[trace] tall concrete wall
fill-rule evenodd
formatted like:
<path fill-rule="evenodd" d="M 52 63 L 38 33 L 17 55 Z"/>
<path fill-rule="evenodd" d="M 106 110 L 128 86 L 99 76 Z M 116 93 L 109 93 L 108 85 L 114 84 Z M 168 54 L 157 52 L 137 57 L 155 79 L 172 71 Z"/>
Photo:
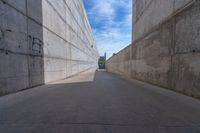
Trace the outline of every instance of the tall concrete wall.
<path fill-rule="evenodd" d="M 200 97 L 200 0 L 134 0 L 133 35 L 133 40 L 132 44 L 120 52 L 116 55 L 110 58 L 107 62 L 107 67 L 108 71 L 126 76 L 160 86 L 166 88 L 170 89 L 192 96 L 196 97 Z"/>
<path fill-rule="evenodd" d="M 83 4 L 82 0 L 9 0 L 0 0 L 0 93 L 2 94 L 16 91 L 29 88 L 68 77 L 93 67 L 97 67 L 97 63 L 99 55 L 96 46 Z"/>

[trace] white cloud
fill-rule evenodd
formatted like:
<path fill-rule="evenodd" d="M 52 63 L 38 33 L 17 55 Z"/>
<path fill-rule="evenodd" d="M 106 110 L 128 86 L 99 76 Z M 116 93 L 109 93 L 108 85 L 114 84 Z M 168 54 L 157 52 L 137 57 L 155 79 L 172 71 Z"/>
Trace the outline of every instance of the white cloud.
<path fill-rule="evenodd" d="M 91 10 L 90 8 L 89 15 L 92 16 L 93 20 L 97 22 L 103 21 L 104 19 L 104 21 L 107 20 L 107 21 L 109 20 L 111 21 L 115 16 L 115 9 L 113 5 L 112 6 L 112 2 L 109 1 L 111 0 L 88 0 L 91 1 L 93 6 Z"/>
<path fill-rule="evenodd" d="M 114 53 L 116 53 L 131 43 L 131 36 L 132 16 L 132 0 L 86 0 L 87 2 L 91 2 L 92 6 L 88 13 L 93 22 L 98 23 L 96 24 L 100 23 L 101 27 L 93 27 L 94 34 L 96 39 L 97 45 L 100 55 L 104 55 L 104 52 L 107 52 L 108 58 Z M 117 16 L 119 12 L 119 10 L 123 10 L 123 20 L 120 20 L 116 19 Z"/>
<path fill-rule="evenodd" d="M 104 52 L 107 52 L 108 58 L 111 56 L 112 56 L 113 53 L 117 53 L 118 52 L 125 47 L 130 44 L 131 34 L 129 32 L 125 32 L 121 29 L 117 27 L 110 27 L 112 28 L 107 28 L 107 30 L 101 31 L 95 31 L 95 35 L 96 39 L 98 45 L 97 46 L 101 56 L 102 54 L 103 56 Z"/>

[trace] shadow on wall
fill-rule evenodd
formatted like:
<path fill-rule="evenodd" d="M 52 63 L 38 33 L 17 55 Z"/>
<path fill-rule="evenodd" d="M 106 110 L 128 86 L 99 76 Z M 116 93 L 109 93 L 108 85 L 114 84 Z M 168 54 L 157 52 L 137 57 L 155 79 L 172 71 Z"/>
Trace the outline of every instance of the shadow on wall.
<path fill-rule="evenodd" d="M 0 96 L 8 93 L 17 91 L 33 87 L 44 84 L 44 63 L 43 58 L 44 54 L 43 49 L 43 31 L 42 24 L 43 20 L 42 7 L 42 0 L 22 0 L 18 2 L 15 2 L 11 0 L 4 1 L 0 0 Z"/>

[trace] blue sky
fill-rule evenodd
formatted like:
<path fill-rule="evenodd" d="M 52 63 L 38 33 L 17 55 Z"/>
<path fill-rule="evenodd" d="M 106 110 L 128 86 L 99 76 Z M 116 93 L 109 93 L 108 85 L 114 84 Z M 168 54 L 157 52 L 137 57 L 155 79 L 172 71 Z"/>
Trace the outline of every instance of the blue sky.
<path fill-rule="evenodd" d="M 86 8 L 90 23 L 92 27 L 93 31 L 96 41 L 99 52 L 100 55 L 104 55 L 104 52 L 107 52 L 108 59 L 113 53 L 117 53 L 118 52 L 122 49 L 127 46 L 131 43 L 131 39 L 132 19 L 132 0 L 84 0 L 84 3 Z"/>

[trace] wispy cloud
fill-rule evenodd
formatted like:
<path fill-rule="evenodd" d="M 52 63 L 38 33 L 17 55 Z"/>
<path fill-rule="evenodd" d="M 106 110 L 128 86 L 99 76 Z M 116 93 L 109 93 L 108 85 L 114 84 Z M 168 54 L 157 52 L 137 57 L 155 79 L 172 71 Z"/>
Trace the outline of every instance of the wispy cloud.
<path fill-rule="evenodd" d="M 107 52 L 108 57 L 112 56 L 113 53 L 116 53 L 131 43 L 131 35 L 132 15 L 132 0 L 84 0 L 88 13 L 91 25 L 92 25 L 93 31 L 94 32 L 98 48 L 101 55 L 103 55 L 105 51 L 106 52 Z"/>

